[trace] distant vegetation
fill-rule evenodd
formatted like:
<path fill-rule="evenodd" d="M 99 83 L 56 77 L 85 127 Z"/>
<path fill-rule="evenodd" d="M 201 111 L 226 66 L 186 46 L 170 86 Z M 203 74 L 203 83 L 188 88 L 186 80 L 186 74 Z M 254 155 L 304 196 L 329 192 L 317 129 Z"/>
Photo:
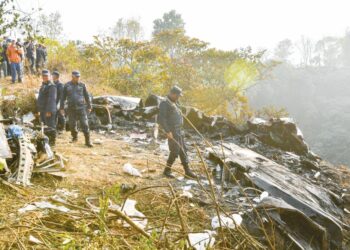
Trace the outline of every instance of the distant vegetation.
<path fill-rule="evenodd" d="M 210 113 L 221 113 L 237 120 L 246 119 L 251 113 L 244 92 L 246 88 L 265 75 L 270 66 L 262 63 L 261 59 L 263 52 L 255 53 L 249 48 L 225 51 L 209 47 L 209 43 L 187 36 L 184 28 L 185 24 L 180 15 L 174 11 L 170 11 L 161 18 L 154 21 L 154 28 L 152 40 L 143 40 L 143 29 L 137 19 L 119 19 L 115 25 L 105 34 L 94 37 L 94 42 L 89 44 L 72 41 L 64 43 L 54 39 L 42 39 L 48 48 L 49 56 L 49 68 L 54 68 L 67 72 L 76 68 L 82 71 L 84 79 L 93 84 L 113 87 L 124 95 L 132 95 L 144 97 L 151 93 L 164 95 L 172 85 L 176 84 L 182 87 L 185 92 L 184 102 L 194 105 Z"/>

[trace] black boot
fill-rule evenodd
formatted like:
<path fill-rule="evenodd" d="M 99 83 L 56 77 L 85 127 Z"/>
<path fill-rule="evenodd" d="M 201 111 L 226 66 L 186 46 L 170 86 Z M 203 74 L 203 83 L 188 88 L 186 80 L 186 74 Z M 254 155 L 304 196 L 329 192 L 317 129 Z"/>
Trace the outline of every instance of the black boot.
<path fill-rule="evenodd" d="M 93 146 L 90 139 L 90 133 L 84 133 L 85 139 L 85 144 L 87 147 L 92 148 Z"/>
<path fill-rule="evenodd" d="M 168 178 L 174 178 L 176 177 L 172 174 L 171 167 L 167 166 L 168 167 L 165 167 L 163 174 L 164 175 Z"/>
<path fill-rule="evenodd" d="M 185 175 L 186 178 L 197 179 L 197 175 L 192 172 L 188 165 L 184 165 Z"/>
<path fill-rule="evenodd" d="M 71 132 L 72 138 L 70 142 L 73 143 L 77 142 L 78 140 L 78 136 L 77 132 Z"/>
<path fill-rule="evenodd" d="M 52 147 L 56 146 L 55 145 L 56 138 L 56 134 L 52 132 L 47 132 L 46 134 L 49 140 L 49 145 Z"/>

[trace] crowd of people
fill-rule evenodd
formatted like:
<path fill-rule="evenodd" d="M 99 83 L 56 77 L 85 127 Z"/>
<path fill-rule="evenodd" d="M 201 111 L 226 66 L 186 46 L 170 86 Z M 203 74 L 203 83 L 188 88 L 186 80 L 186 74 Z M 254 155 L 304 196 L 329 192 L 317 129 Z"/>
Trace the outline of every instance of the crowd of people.
<path fill-rule="evenodd" d="M 35 43 L 33 39 L 29 39 L 23 43 L 22 43 L 20 39 L 15 40 L 4 36 L 1 46 L 1 51 L 0 58 L 1 62 L 0 73 L 1 77 L 11 76 L 12 83 L 16 83 L 17 80 L 21 84 L 25 72 L 29 74 L 33 74 L 40 73 L 45 66 L 47 61 L 47 51 L 45 46 L 39 43 Z"/>

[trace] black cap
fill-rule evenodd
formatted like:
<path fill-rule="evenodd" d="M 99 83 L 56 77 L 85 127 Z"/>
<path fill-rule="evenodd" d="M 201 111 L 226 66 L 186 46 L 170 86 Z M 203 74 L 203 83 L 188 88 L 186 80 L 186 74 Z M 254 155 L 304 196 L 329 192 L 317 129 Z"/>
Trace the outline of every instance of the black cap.
<path fill-rule="evenodd" d="M 56 70 L 54 71 L 53 71 L 52 75 L 60 76 L 60 73 Z"/>
<path fill-rule="evenodd" d="M 72 73 L 72 76 L 79 77 L 80 77 L 80 72 L 76 70 L 75 69 Z"/>
<path fill-rule="evenodd" d="M 175 85 L 175 86 L 172 87 L 170 91 L 170 93 L 173 93 L 179 95 L 180 96 L 184 95 L 182 93 L 182 89 L 179 87 Z"/>
<path fill-rule="evenodd" d="M 50 71 L 46 69 L 45 69 L 43 70 L 42 71 L 42 76 L 49 76 L 50 75 Z"/>

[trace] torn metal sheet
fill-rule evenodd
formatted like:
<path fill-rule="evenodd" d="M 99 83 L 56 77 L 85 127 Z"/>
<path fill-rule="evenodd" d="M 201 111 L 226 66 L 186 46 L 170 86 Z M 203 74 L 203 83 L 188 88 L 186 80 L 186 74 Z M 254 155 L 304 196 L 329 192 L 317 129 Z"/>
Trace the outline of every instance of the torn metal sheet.
<path fill-rule="evenodd" d="M 271 197 L 267 197 L 256 208 L 260 213 L 262 215 L 267 214 L 268 218 L 273 221 L 274 224 L 277 224 L 277 228 L 289 239 L 287 244 L 292 249 L 311 249 L 315 250 L 332 249 L 329 244 L 330 239 L 326 229 L 326 228 L 320 225 L 305 214 L 299 210 L 285 202 L 284 200 Z"/>
<path fill-rule="evenodd" d="M 99 96 L 93 98 L 93 104 L 108 105 L 112 106 L 113 107 L 119 107 L 121 110 L 126 111 L 134 110 L 143 106 L 142 99 L 140 98 L 135 97 L 119 96 Z"/>
<path fill-rule="evenodd" d="M 329 245 L 335 248 L 341 248 L 343 239 L 342 232 L 342 222 L 343 211 L 333 201 L 326 189 L 316 185 L 304 177 L 292 172 L 289 168 L 272 161 L 263 156 L 248 149 L 242 148 L 232 143 L 223 143 L 222 147 L 218 146 L 210 149 L 209 158 L 218 161 L 225 158 L 225 163 L 231 168 L 236 168 L 241 175 L 235 176 L 240 179 L 247 185 L 252 184 L 252 185 L 268 192 L 269 196 L 281 199 L 291 206 L 300 211 L 310 218 L 321 227 L 324 227 L 327 232 L 327 238 L 329 241 Z"/>

